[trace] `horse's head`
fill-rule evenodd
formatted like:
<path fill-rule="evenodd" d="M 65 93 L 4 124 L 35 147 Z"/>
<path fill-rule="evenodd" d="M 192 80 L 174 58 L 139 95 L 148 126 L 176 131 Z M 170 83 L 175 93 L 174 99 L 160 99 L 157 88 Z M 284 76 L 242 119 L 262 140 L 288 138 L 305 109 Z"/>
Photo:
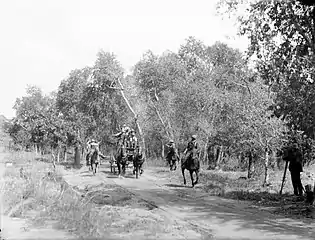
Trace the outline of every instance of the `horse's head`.
<path fill-rule="evenodd" d="M 142 157 L 142 151 L 140 146 L 138 146 L 137 145 L 136 150 L 135 152 L 137 156 Z"/>
<path fill-rule="evenodd" d="M 127 157 L 127 151 L 125 146 L 123 144 L 120 149 L 121 149 L 121 153 L 120 151 L 121 155 L 122 159 L 123 158 Z"/>

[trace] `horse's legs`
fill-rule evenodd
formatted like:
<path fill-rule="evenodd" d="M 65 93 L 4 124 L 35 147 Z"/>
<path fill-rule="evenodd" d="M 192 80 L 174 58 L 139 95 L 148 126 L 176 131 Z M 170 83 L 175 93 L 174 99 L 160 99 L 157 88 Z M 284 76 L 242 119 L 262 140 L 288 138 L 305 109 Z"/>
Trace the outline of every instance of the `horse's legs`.
<path fill-rule="evenodd" d="M 185 168 L 182 167 L 182 174 L 184 182 L 184 185 L 186 185 L 185 172 Z"/>
<path fill-rule="evenodd" d="M 120 177 L 121 173 L 121 165 L 119 161 L 117 161 L 116 165 L 117 163 L 118 174 Z"/>
<path fill-rule="evenodd" d="M 92 169 L 93 175 L 95 175 L 96 171 L 96 163 L 93 162 L 91 167 Z"/>
<path fill-rule="evenodd" d="M 195 172 L 196 176 L 196 180 L 194 185 L 198 184 L 199 178 L 199 170 L 196 170 Z"/>
<path fill-rule="evenodd" d="M 144 173 L 142 172 L 144 172 L 142 167 L 143 163 L 141 163 L 140 165 L 139 163 L 140 175 Z"/>
<path fill-rule="evenodd" d="M 133 158 L 133 162 L 132 160 L 133 164 L 133 175 L 135 175 L 137 170 L 138 162 L 137 163 L 137 158 Z"/>
<path fill-rule="evenodd" d="M 193 174 L 194 170 L 189 170 L 192 184 L 192 187 L 194 187 L 195 183 L 194 184 Z"/>
<path fill-rule="evenodd" d="M 126 169 L 126 161 L 122 162 L 122 175 L 125 175 Z"/>
<path fill-rule="evenodd" d="M 99 163 L 97 163 L 99 162 L 95 163 L 95 173 L 96 173 L 99 167 Z"/>

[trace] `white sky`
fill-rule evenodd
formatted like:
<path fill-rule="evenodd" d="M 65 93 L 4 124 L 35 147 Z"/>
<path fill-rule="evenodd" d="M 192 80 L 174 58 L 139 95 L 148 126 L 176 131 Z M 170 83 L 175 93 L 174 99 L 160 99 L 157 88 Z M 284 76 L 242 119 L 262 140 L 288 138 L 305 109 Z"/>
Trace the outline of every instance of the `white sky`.
<path fill-rule="evenodd" d="M 28 84 L 40 86 L 45 93 L 58 89 L 61 80 L 65 78 L 71 70 L 93 64 L 97 53 L 101 48 L 115 53 L 118 59 L 127 72 L 141 57 L 144 52 L 149 49 L 158 55 L 167 50 L 176 51 L 188 36 L 194 36 L 209 46 L 218 40 L 228 43 L 231 47 L 237 47 L 244 51 L 246 47 L 246 41 L 234 38 L 236 30 L 231 21 L 227 19 L 223 21 L 220 17 L 215 16 L 215 0 L 110 0 L 2 0 L 0 4 L 0 75 L 0 113 L 10 118 L 15 115 L 13 107 L 16 98 L 25 95 L 25 89 Z"/>

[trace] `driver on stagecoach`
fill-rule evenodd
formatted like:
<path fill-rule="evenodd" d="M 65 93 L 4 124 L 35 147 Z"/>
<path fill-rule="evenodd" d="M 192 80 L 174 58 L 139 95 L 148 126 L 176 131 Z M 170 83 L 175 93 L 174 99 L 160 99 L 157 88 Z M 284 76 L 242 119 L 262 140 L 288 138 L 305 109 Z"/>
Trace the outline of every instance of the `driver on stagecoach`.
<path fill-rule="evenodd" d="M 135 135 L 135 130 L 133 129 L 131 129 L 130 134 L 127 139 L 127 147 L 128 151 L 134 152 L 134 149 L 135 151 L 137 144 L 138 146 L 138 140 L 136 136 Z"/>
<path fill-rule="evenodd" d="M 119 141 L 120 145 L 124 145 L 125 142 L 127 137 L 128 136 L 130 132 L 130 128 L 125 124 L 123 124 L 123 125 L 120 132 L 116 134 L 112 135 L 115 137 L 119 138 L 118 143 Z"/>

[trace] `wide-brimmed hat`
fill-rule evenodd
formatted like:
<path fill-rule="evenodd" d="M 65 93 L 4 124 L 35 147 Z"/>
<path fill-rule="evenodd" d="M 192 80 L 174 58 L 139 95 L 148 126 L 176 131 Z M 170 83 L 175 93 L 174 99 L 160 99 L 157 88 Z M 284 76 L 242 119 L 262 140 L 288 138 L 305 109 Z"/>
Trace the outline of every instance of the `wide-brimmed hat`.
<path fill-rule="evenodd" d="M 171 139 L 170 141 L 169 139 L 169 143 L 173 143 L 175 142 Z"/>
<path fill-rule="evenodd" d="M 196 139 L 198 137 L 195 135 L 190 136 L 194 139 Z"/>

